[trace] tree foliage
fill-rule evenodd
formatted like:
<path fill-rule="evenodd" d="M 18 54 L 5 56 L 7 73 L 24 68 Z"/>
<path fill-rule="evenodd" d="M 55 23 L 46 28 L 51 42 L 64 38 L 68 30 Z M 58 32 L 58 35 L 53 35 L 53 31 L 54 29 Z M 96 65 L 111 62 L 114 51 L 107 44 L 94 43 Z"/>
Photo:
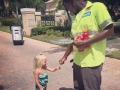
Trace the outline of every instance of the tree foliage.
<path fill-rule="evenodd" d="M 101 2 L 105 4 L 113 20 L 116 21 L 119 19 L 120 19 L 120 0 L 90 0 L 88 1 L 95 2 Z M 58 10 L 61 9 L 62 6 L 62 9 L 64 9 L 62 4 L 62 0 L 59 0 L 60 2 L 58 8 L 57 7 Z M 49 0 L 42 0 L 46 2 L 47 1 Z M 57 1 L 57 0 L 54 0 L 54 2 Z M 87 1 L 89 0 L 85 0 Z"/>
<path fill-rule="evenodd" d="M 42 0 L 0 0 L 0 16 L 5 17 L 11 16 L 13 14 L 11 13 L 16 13 L 17 14 L 18 10 L 20 14 L 20 8 L 36 8 L 36 6 L 39 6 L 44 7 L 44 1 Z M 6 5 L 7 3 L 7 7 Z"/>
<path fill-rule="evenodd" d="M 120 19 L 120 0 L 90 0 L 93 2 L 101 2 L 105 4 L 110 14 L 111 15 L 113 20 L 116 21 L 119 19 Z"/>
<path fill-rule="evenodd" d="M 12 15 L 13 11 L 14 13 L 18 13 L 15 11 L 19 11 L 20 13 L 20 8 L 33 8 L 40 7 L 45 8 L 45 2 L 49 0 L 0 0 L 0 16 L 4 16 L 2 17 L 7 16 L 8 16 Z M 120 19 L 120 0 L 89 0 L 92 2 L 101 2 L 105 4 L 109 12 L 112 17 L 113 20 L 116 21 L 119 19 Z M 60 2 L 57 8 L 57 10 L 64 9 L 65 9 L 62 4 L 62 0 L 59 0 Z M 5 6 L 5 3 L 8 3 L 8 6 Z M 56 1 L 58 0 L 54 0 L 54 2 Z M 16 10 L 17 9 L 19 10 Z"/>

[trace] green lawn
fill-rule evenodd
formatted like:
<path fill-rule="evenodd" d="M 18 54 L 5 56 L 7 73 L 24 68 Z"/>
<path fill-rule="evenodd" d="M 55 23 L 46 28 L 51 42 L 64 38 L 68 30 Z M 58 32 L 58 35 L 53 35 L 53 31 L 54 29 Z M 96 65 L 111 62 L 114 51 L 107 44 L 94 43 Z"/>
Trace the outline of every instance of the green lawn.
<path fill-rule="evenodd" d="M 62 39 L 66 37 L 58 37 L 51 35 L 50 36 L 44 35 L 33 36 L 31 37 L 27 35 L 24 35 L 24 37 L 32 38 L 33 39 L 46 42 L 51 43 L 50 41 L 54 39 Z M 0 30 L 6 32 L 10 33 L 10 27 L 8 26 L 0 26 Z M 67 45 L 63 45 L 61 46 L 65 46 Z"/>
<path fill-rule="evenodd" d="M 10 26 L 0 26 L 0 30 L 5 32 L 9 32 L 10 34 Z"/>
<path fill-rule="evenodd" d="M 50 43 L 51 40 L 56 39 L 63 39 L 65 37 L 56 37 L 52 35 L 49 36 L 45 35 L 37 35 L 39 36 L 35 36 L 29 37 L 36 40 L 47 42 Z"/>
<path fill-rule="evenodd" d="M 114 51 L 110 53 L 107 55 L 105 56 L 113 58 L 120 59 L 120 50 L 116 50 L 118 51 Z"/>
<path fill-rule="evenodd" d="M 63 39 L 65 37 L 57 37 L 50 35 L 52 36 L 42 35 L 34 36 L 30 37 L 26 35 L 24 37 L 32 38 L 33 39 L 46 42 L 51 43 L 50 40 L 57 39 Z M 120 59 L 120 50 L 112 52 L 105 56 L 113 58 Z M 8 26 L 0 26 L 0 30 L 6 32 L 10 33 L 10 27 Z M 115 36 L 111 36 L 113 37 L 108 38 L 108 40 L 118 38 Z M 63 45 L 61 46 L 65 46 L 67 45 Z"/>

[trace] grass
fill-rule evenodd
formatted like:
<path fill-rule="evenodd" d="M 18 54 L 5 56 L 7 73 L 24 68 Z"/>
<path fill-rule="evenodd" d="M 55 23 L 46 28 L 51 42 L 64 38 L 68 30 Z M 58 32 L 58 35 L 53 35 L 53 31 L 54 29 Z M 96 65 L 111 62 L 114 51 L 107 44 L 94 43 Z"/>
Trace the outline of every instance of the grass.
<path fill-rule="evenodd" d="M 27 35 L 24 35 L 24 37 L 31 38 L 36 40 L 45 42 L 50 43 L 52 43 L 50 41 L 54 39 L 64 39 L 66 37 L 58 37 L 51 35 L 50 36 L 44 35 L 33 36 L 31 37 Z M 10 27 L 8 26 L 0 26 L 0 30 L 6 32 L 10 33 Z M 62 46 L 67 46 L 65 45 L 59 45 Z"/>
<path fill-rule="evenodd" d="M 120 59 L 120 50 L 116 50 L 118 51 L 114 51 L 106 55 L 108 57 L 119 59 Z"/>
<path fill-rule="evenodd" d="M 0 26 L 0 30 L 6 32 L 10 33 L 10 26 Z"/>
<path fill-rule="evenodd" d="M 62 39 L 65 37 L 56 37 L 52 35 L 49 36 L 45 35 L 32 36 L 32 37 L 25 35 L 23 36 L 25 37 L 32 38 L 33 39 L 45 42 L 50 43 L 51 43 L 50 40 L 57 39 Z M 106 55 L 108 57 L 119 59 L 120 59 L 120 50 L 116 51 L 114 51 Z M 8 26 L 0 26 L 0 30 L 6 32 L 10 33 L 10 27 Z M 108 38 L 108 40 L 115 39 L 119 37 L 120 36 L 115 36 L 117 35 L 113 36 L 112 36 Z M 68 46 L 66 45 L 59 45 L 62 46 Z"/>
<path fill-rule="evenodd" d="M 45 35 L 37 35 L 39 36 L 34 36 L 30 37 L 30 38 L 41 41 L 50 43 L 51 40 L 56 39 L 63 39 L 65 37 L 56 37 L 52 35 L 49 36 Z"/>

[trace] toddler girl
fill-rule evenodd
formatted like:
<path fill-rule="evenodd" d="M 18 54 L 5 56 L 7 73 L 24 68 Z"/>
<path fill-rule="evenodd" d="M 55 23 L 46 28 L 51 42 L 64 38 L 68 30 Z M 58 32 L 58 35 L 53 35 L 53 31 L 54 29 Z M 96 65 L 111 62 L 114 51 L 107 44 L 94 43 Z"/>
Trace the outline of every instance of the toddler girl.
<path fill-rule="evenodd" d="M 44 54 L 41 54 L 37 55 L 34 59 L 34 76 L 36 85 L 35 89 L 36 88 L 35 90 L 46 90 L 48 81 L 48 72 L 46 71 L 50 71 L 53 72 L 60 69 L 60 67 L 52 68 L 48 67 L 46 61 L 47 63 L 47 59 L 46 56 L 42 55 Z"/>

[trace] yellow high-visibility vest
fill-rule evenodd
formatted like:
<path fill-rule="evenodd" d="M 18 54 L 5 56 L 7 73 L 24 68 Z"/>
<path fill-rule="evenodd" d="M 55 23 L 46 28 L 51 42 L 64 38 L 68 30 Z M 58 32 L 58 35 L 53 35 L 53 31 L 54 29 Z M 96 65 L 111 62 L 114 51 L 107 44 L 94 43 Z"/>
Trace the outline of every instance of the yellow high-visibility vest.
<path fill-rule="evenodd" d="M 90 37 L 91 38 L 93 37 L 101 31 L 105 29 L 104 28 L 113 23 L 111 17 L 108 12 L 107 9 L 104 4 L 100 3 L 101 2 L 92 3 L 88 1 L 87 0 L 87 4 L 85 8 L 77 14 L 75 19 L 73 20 L 72 25 L 71 32 L 74 38 L 76 38 L 77 34 L 82 34 L 84 30 L 88 30 Z M 78 52 L 78 48 L 77 48 L 74 46 L 73 45 L 74 53 L 74 57 L 73 62 L 78 65 L 82 67 L 92 67 L 97 66 L 103 63 L 105 59 L 106 45 L 106 39 L 103 40 L 98 42 L 91 45 L 90 46 L 89 48 L 84 48 L 84 51 L 82 52 Z"/>

